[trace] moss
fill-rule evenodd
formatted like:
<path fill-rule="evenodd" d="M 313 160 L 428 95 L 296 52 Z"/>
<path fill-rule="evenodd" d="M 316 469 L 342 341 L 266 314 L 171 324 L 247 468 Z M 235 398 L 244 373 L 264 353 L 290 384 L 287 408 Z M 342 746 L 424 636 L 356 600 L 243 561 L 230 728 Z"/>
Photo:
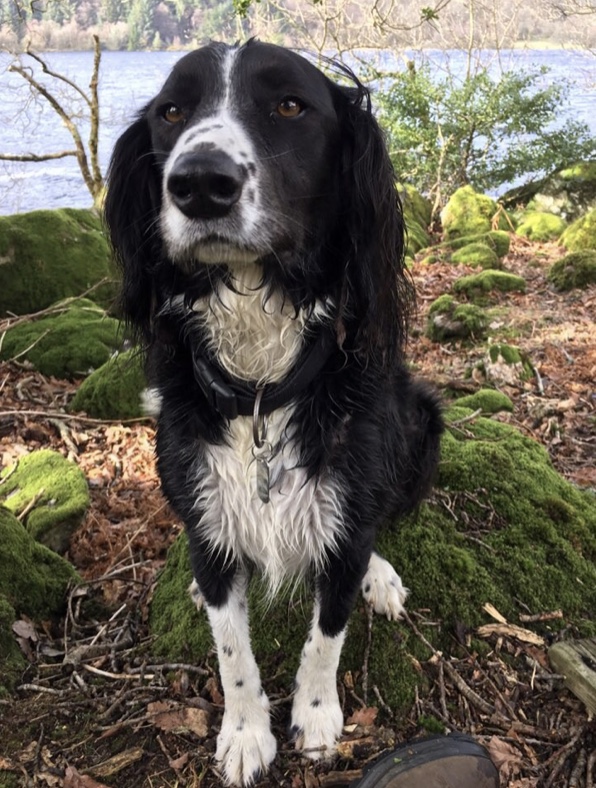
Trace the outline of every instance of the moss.
<path fill-rule="evenodd" d="M 530 212 L 523 215 L 522 219 L 516 230 L 517 234 L 528 238 L 535 241 L 546 241 L 553 240 L 559 237 L 566 227 L 566 222 L 559 216 L 545 212 Z"/>
<path fill-rule="evenodd" d="M 494 250 L 499 258 L 506 256 L 510 248 L 510 237 L 509 233 L 502 230 L 491 230 L 489 232 L 453 238 L 440 245 L 454 249 L 459 249 L 473 243 L 482 243 Z"/>
<path fill-rule="evenodd" d="M 17 644 L 12 632 L 12 626 L 16 618 L 15 610 L 4 596 L 0 593 L 0 697 L 13 689 L 18 678 L 26 666 L 26 662 Z M 0 511 L 0 518 L 3 516 Z"/>
<path fill-rule="evenodd" d="M 65 560 L 43 545 L 38 543 L 8 509 L 0 506 L 0 593 L 14 609 L 18 615 L 25 614 L 34 618 L 46 618 L 63 611 L 65 604 L 65 595 L 68 584 L 79 579 L 75 569 Z"/>
<path fill-rule="evenodd" d="M 431 202 L 420 193 L 415 187 L 410 184 L 396 184 L 401 197 L 404 215 L 408 215 L 423 228 L 427 228 L 430 224 L 431 220 L 432 207 Z"/>
<path fill-rule="evenodd" d="M 553 264 L 548 273 L 548 278 L 557 290 L 566 291 L 576 288 L 584 288 L 590 284 L 596 284 L 596 249 L 579 252 L 572 252 Z"/>
<path fill-rule="evenodd" d="M 458 264 L 463 264 L 480 267 L 484 269 L 497 269 L 501 267 L 500 261 L 495 251 L 484 243 L 476 242 L 464 246 L 456 251 L 451 256 L 451 262 Z"/>
<path fill-rule="evenodd" d="M 525 292 L 526 288 L 526 282 L 522 277 L 502 271 L 488 270 L 484 270 L 479 273 L 463 277 L 455 281 L 452 288 L 455 293 L 464 293 L 468 299 L 481 303 L 486 299 L 486 295 L 492 291 L 507 292 Z"/>
<path fill-rule="evenodd" d="M 480 338 L 486 331 L 488 320 L 483 310 L 472 304 L 458 304 L 450 294 L 444 294 L 434 301 L 429 308 L 429 317 L 427 325 L 427 335 L 434 341 L 442 341 L 448 339 Z"/>
<path fill-rule="evenodd" d="M 33 313 L 63 298 L 80 295 L 105 277 L 112 281 L 93 291 L 93 298 L 106 307 L 112 303 L 116 294 L 117 273 L 112 263 L 107 242 L 103 235 L 100 220 L 92 211 L 75 209 L 37 211 L 10 216 L 0 216 L 0 315 Z"/>
<path fill-rule="evenodd" d="M 1 473 L 0 502 L 16 516 L 34 503 L 25 518 L 24 524 L 31 537 L 59 553 L 66 551 L 72 533 L 80 523 L 89 504 L 89 495 L 85 475 L 76 465 L 57 452 L 49 450 L 39 450 L 21 458 L 15 466 L 8 467 Z"/>
<path fill-rule="evenodd" d="M 593 250 L 596 249 L 596 208 L 578 219 L 567 227 L 560 237 L 560 243 L 572 252 L 582 251 L 589 249 Z"/>
<path fill-rule="evenodd" d="M 482 389 L 474 394 L 462 397 L 457 400 L 457 404 L 463 407 L 467 407 L 475 411 L 480 409 L 485 413 L 493 414 L 502 411 L 513 412 L 513 403 L 509 397 L 502 392 L 491 389 Z"/>
<path fill-rule="evenodd" d="M 503 208 L 499 208 L 494 200 L 486 195 L 477 193 L 471 186 L 466 186 L 456 190 L 441 213 L 441 219 L 447 240 L 459 237 L 470 235 L 487 233 L 497 225 L 496 229 L 506 231 L 512 228 Z"/>
<path fill-rule="evenodd" d="M 583 637 L 596 634 L 592 611 L 596 608 L 596 498 L 575 488 L 554 471 L 544 449 L 511 426 L 485 418 L 467 419 L 464 430 L 455 423 L 443 437 L 438 483 L 441 493 L 396 527 L 381 532 L 379 550 L 392 563 L 410 589 L 409 609 L 425 609 L 427 616 L 441 626 L 424 631 L 429 641 L 447 653 L 458 653 L 453 633 L 457 624 L 472 628 L 486 622 L 483 605 L 489 601 L 514 623 L 521 612 L 563 608 L 564 618 L 560 625 L 575 628 Z M 173 546 L 155 592 L 150 621 L 157 651 L 168 658 L 189 660 L 203 658 L 212 645 L 205 614 L 197 614 L 185 591 L 191 578 L 186 537 L 181 537 Z M 369 658 L 369 684 L 377 685 L 386 701 L 400 714 L 411 705 L 416 687 L 426 681 L 414 664 L 431 656 L 405 626 L 374 617 Z M 253 645 L 264 676 L 284 675 L 289 693 L 310 617 L 310 605 L 303 605 L 299 598 L 278 600 L 264 613 L 258 590 L 251 591 Z M 368 617 L 360 601 L 352 617 L 339 671 L 350 670 L 357 679 L 367 647 Z M 455 405 L 447 413 L 448 422 L 471 416 L 471 409 Z"/>
<path fill-rule="evenodd" d="M 417 222 L 405 214 L 406 234 L 407 247 L 406 252 L 411 258 L 420 250 L 427 247 L 430 241 L 430 237 L 426 230 Z"/>
<path fill-rule="evenodd" d="M 125 419 L 143 416 L 141 405 L 141 394 L 146 385 L 141 359 L 137 351 L 130 350 L 113 357 L 83 381 L 69 407 L 72 411 L 84 411 L 91 417 L 109 419 Z"/>
<path fill-rule="evenodd" d="M 7 331 L 0 349 L 0 359 L 10 359 L 18 356 L 21 360 L 26 359 L 43 374 L 63 378 L 71 378 L 83 375 L 105 363 L 116 348 L 121 344 L 122 339 L 119 321 L 107 316 L 102 309 L 87 299 L 79 299 L 67 306 L 64 310 L 35 321 L 21 323 Z"/>
<path fill-rule="evenodd" d="M 535 375 L 527 358 L 518 347 L 504 343 L 493 343 L 487 349 L 484 364 L 486 377 L 496 385 L 519 385 L 524 381 L 531 379 Z"/>

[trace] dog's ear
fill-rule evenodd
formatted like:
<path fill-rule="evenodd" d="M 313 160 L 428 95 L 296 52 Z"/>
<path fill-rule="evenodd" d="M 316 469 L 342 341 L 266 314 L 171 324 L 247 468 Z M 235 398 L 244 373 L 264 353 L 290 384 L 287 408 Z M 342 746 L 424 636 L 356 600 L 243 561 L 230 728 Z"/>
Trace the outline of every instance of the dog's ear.
<path fill-rule="evenodd" d="M 356 87 L 340 87 L 341 101 L 339 112 L 343 136 L 341 186 L 343 198 L 342 223 L 347 244 L 343 296 L 347 318 L 355 319 L 356 329 L 355 348 L 364 358 L 377 357 L 383 364 L 390 364 L 400 357 L 407 330 L 408 316 L 413 304 L 413 287 L 404 265 L 404 225 L 401 205 L 397 191 L 395 175 L 382 132 L 372 113 L 369 92 L 352 73 L 348 72 Z"/>
<path fill-rule="evenodd" d="M 153 271 L 160 256 L 160 245 L 156 226 L 160 205 L 160 179 L 159 172 L 152 150 L 149 126 L 144 111 L 137 120 L 124 132 L 115 145 L 108 171 L 104 217 L 115 256 L 122 270 L 121 308 L 124 316 L 134 330 L 147 341 L 151 334 L 151 315 L 154 298 Z"/>

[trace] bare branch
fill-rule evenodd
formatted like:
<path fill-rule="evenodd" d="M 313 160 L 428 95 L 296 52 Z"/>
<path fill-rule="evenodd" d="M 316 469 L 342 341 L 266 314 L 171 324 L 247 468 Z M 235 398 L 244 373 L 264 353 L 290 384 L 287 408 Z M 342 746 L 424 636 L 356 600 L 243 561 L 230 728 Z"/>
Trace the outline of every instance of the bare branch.
<path fill-rule="evenodd" d="M 64 158 L 77 155 L 77 150 L 67 150 L 62 152 L 43 154 L 39 155 L 31 153 L 23 154 L 0 154 L 0 160 L 4 161 L 25 162 L 39 162 Z"/>

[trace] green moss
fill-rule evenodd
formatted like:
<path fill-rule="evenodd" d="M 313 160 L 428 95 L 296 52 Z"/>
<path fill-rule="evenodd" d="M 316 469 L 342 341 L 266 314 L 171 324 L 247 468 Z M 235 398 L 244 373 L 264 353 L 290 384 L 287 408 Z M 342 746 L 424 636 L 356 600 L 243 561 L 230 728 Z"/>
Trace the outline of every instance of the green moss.
<path fill-rule="evenodd" d="M 6 468 L 0 475 L 0 502 L 16 516 L 34 502 L 25 519 L 25 526 L 31 537 L 59 553 L 66 551 L 72 533 L 80 523 L 89 504 L 89 494 L 85 476 L 77 466 L 57 452 L 49 450 L 38 450 L 20 459 L 16 465 Z"/>
<path fill-rule="evenodd" d="M 484 243 L 476 242 L 464 246 L 456 251 L 451 256 L 451 262 L 458 264 L 463 264 L 480 267 L 484 269 L 497 269 L 501 267 L 500 261 L 495 251 Z"/>
<path fill-rule="evenodd" d="M 69 407 L 72 411 L 84 411 L 91 417 L 109 419 L 128 419 L 142 416 L 141 401 L 141 393 L 146 386 L 146 382 L 141 359 L 137 351 L 131 350 L 113 357 L 83 381 Z"/>
<path fill-rule="evenodd" d="M 566 291 L 576 288 L 583 288 L 590 284 L 596 284 L 596 249 L 579 252 L 574 252 L 567 255 L 553 265 L 549 271 L 548 276 L 549 279 L 557 290 Z"/>
<path fill-rule="evenodd" d="M 430 237 L 426 230 L 417 222 L 406 214 L 404 217 L 406 226 L 406 234 L 407 248 L 406 253 L 412 257 L 420 250 L 427 247 L 430 241 Z"/>
<path fill-rule="evenodd" d="M 510 248 L 510 237 L 509 233 L 502 230 L 491 230 L 489 232 L 453 238 L 445 242 L 439 246 L 448 247 L 452 249 L 458 249 L 476 243 L 481 243 L 493 249 L 499 258 L 506 256 Z"/>
<path fill-rule="evenodd" d="M 26 359 L 37 369 L 45 375 L 66 378 L 84 375 L 105 363 L 113 352 L 123 341 L 119 322 L 113 318 L 107 317 L 102 309 L 87 299 L 80 299 L 69 304 L 65 310 L 31 322 L 25 322 L 7 330 L 0 348 L 0 359 L 7 360 L 18 356 L 20 360 Z"/>
<path fill-rule="evenodd" d="M 545 212 L 529 212 L 523 216 L 521 221 L 516 230 L 517 234 L 528 238 L 535 241 L 546 241 L 553 240 L 559 237 L 566 227 L 566 222 L 559 216 Z"/>
<path fill-rule="evenodd" d="M 110 255 L 107 242 L 102 232 L 100 219 L 92 211 L 75 209 L 37 211 L 9 216 L 0 216 L 0 315 L 33 313 L 63 298 L 79 295 L 106 277 L 111 282 L 93 291 L 93 299 L 107 307 L 115 299 L 117 274 Z"/>
<path fill-rule="evenodd" d="M 497 343 L 489 346 L 488 351 L 488 355 L 491 361 L 495 363 L 500 360 L 507 364 L 517 364 L 522 363 L 522 357 L 520 348 L 502 343 Z"/>
<path fill-rule="evenodd" d="M 596 608 L 596 498 L 573 487 L 554 471 L 544 449 L 509 425 L 478 416 L 461 427 L 455 422 L 443 437 L 438 485 L 442 493 L 395 527 L 381 532 L 378 549 L 394 565 L 411 591 L 408 605 L 411 610 L 424 609 L 428 618 L 441 624 L 425 630 L 426 637 L 446 654 L 459 653 L 452 633 L 459 622 L 472 629 L 486 621 L 482 606 L 489 601 L 514 623 L 522 612 L 563 608 L 562 626 L 570 626 L 586 637 L 596 634 L 593 612 Z M 189 660 L 203 658 L 212 645 L 205 614 L 197 614 L 185 591 L 191 579 L 186 538 L 182 536 L 170 550 L 165 570 L 158 581 L 151 610 L 151 626 L 158 651 L 169 658 Z M 415 660 L 426 660 L 430 655 L 407 627 L 374 617 L 369 659 L 369 685 L 377 685 L 386 701 L 400 714 L 411 705 L 416 687 L 426 680 L 415 668 Z M 278 600 L 265 612 L 257 589 L 251 593 L 252 639 L 263 676 L 284 675 L 289 693 L 310 616 L 310 605 L 303 605 L 299 598 Z M 351 619 L 339 671 L 350 670 L 357 678 L 367 649 L 368 623 L 361 601 Z M 471 415 L 471 409 L 455 405 L 446 413 L 449 423 Z"/>
<path fill-rule="evenodd" d="M 410 216 L 423 228 L 427 228 L 431 221 L 432 206 L 430 201 L 421 194 L 415 187 L 410 184 L 396 184 L 402 201 L 404 214 Z"/>
<path fill-rule="evenodd" d="M 486 295 L 492 291 L 507 292 L 525 292 L 526 288 L 526 282 L 522 277 L 502 271 L 488 270 L 484 270 L 480 273 L 463 277 L 455 281 L 452 287 L 454 292 L 465 294 L 468 299 L 482 304 L 486 298 Z"/>
<path fill-rule="evenodd" d="M 590 249 L 592 250 L 596 249 L 596 208 L 578 219 L 567 227 L 560 237 L 560 243 L 572 252 L 582 251 Z"/>
<path fill-rule="evenodd" d="M 15 610 L 5 597 L 0 593 L 0 697 L 13 689 L 14 685 L 26 666 L 26 662 L 17 644 L 12 632 L 12 626 L 16 618 Z M 0 524 L 1 522 L 2 514 L 0 510 Z M 0 772 L 0 786 L 2 777 Z"/>
<path fill-rule="evenodd" d="M 474 411 L 480 409 L 485 413 L 493 414 L 502 411 L 513 412 L 513 404 L 510 398 L 502 392 L 492 389 L 482 389 L 474 394 L 458 398 L 457 405 L 470 408 Z"/>
<path fill-rule="evenodd" d="M 493 229 L 496 221 L 498 230 L 508 231 L 511 227 L 504 210 L 499 208 L 494 200 L 486 195 L 477 193 L 471 186 L 466 186 L 456 190 L 441 213 L 441 219 L 445 235 L 448 240 L 459 237 L 486 233 Z"/>
<path fill-rule="evenodd" d="M 0 506 L 0 593 L 14 609 L 18 615 L 25 614 L 34 618 L 45 618 L 59 613 L 64 609 L 66 589 L 69 583 L 76 581 L 78 577 L 74 568 L 65 560 L 43 545 L 38 543 L 8 509 Z"/>
<path fill-rule="evenodd" d="M 427 335 L 434 341 L 442 341 L 450 339 L 456 339 L 479 338 L 485 334 L 487 328 L 488 320 L 484 311 L 474 304 L 458 304 L 450 294 L 444 294 L 434 301 L 429 308 L 429 316 L 427 326 Z"/>

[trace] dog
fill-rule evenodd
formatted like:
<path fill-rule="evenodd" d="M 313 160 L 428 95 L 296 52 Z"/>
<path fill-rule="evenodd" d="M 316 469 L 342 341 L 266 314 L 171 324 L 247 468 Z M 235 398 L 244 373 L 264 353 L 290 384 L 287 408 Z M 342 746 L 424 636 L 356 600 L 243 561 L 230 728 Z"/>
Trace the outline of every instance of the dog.
<path fill-rule="evenodd" d="M 398 619 L 407 593 L 393 567 L 373 549 L 378 528 L 413 511 L 431 485 L 443 422 L 435 396 L 409 375 L 402 352 L 414 293 L 403 262 L 404 226 L 394 171 L 366 89 L 349 69 L 335 65 L 336 82 L 296 52 L 255 40 L 233 46 L 213 42 L 180 58 L 160 91 L 116 142 L 109 170 L 105 214 L 112 245 L 122 268 L 122 312 L 145 346 L 151 390 L 158 405 L 156 444 L 158 470 L 165 494 L 187 529 L 193 574 L 192 597 L 206 608 L 216 647 L 226 705 L 215 755 L 227 784 L 250 785 L 276 755 L 267 699 L 251 648 L 246 596 L 252 571 L 262 572 L 272 597 L 288 579 L 309 581 L 314 588 L 314 614 L 296 678 L 290 727 L 297 746 L 312 759 L 331 756 L 344 726 L 335 677 L 350 614 L 360 588 L 375 612 Z"/>

